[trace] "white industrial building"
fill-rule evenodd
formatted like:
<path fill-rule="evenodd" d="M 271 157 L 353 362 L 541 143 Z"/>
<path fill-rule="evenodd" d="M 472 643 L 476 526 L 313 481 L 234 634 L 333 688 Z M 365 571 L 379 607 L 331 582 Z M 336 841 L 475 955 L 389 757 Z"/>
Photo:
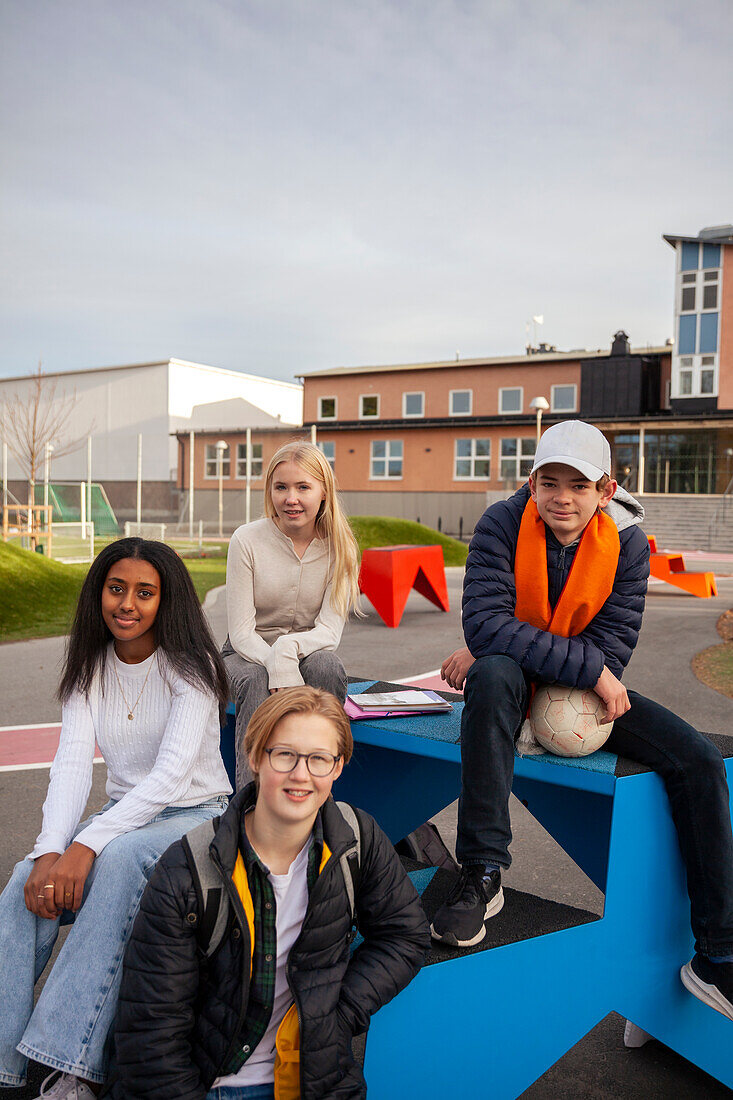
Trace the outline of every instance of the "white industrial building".
<path fill-rule="evenodd" d="M 142 437 L 142 476 L 146 516 L 171 515 L 177 510 L 178 443 L 172 433 L 182 430 L 302 425 L 302 389 L 301 385 L 172 358 L 167 360 L 43 375 L 44 399 L 53 405 L 74 404 L 55 449 L 60 451 L 69 441 L 79 440 L 73 453 L 52 456 L 50 481 L 80 481 L 88 478 L 88 440 L 91 436 L 92 480 L 103 484 L 113 506 L 122 518 L 132 514 L 135 505 L 138 465 L 138 437 Z M 12 420 L 18 402 L 27 401 L 35 382 L 34 376 L 0 379 L 0 402 L 4 416 Z M 10 453 L 7 473 L 10 487 L 25 499 L 25 473 Z"/>

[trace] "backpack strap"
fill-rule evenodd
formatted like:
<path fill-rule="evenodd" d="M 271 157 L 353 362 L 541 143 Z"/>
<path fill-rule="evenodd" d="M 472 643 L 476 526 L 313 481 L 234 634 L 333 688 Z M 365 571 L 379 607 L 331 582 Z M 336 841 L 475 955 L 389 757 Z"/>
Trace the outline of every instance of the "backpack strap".
<path fill-rule="evenodd" d="M 209 849 L 216 832 L 218 818 L 213 818 L 205 821 L 183 836 L 183 841 L 194 877 L 194 884 L 200 900 L 203 916 L 199 927 L 198 940 L 201 950 L 208 959 L 216 952 L 224 936 L 229 920 L 231 906 L 228 895 L 223 888 L 221 879 L 210 857 Z M 355 936 L 355 895 L 358 885 L 361 860 L 361 830 L 357 815 L 350 803 L 336 802 L 337 807 L 355 835 L 355 846 L 340 857 L 340 864 L 349 905 Z"/>
<path fill-rule="evenodd" d="M 340 856 L 340 863 L 349 904 L 352 921 L 355 922 L 355 893 L 358 885 L 361 862 L 361 831 L 359 821 L 354 809 L 349 803 L 340 801 L 335 803 L 345 821 L 351 828 L 354 834 L 356 843 L 354 848 Z"/>
<path fill-rule="evenodd" d="M 194 877 L 194 885 L 199 896 L 203 914 L 199 929 L 198 938 L 200 950 L 208 957 L 212 956 L 219 946 L 226 930 L 229 918 L 230 904 L 228 895 L 222 886 L 221 879 L 210 857 L 209 849 L 216 832 L 218 819 L 213 818 L 203 822 L 185 835 L 183 841 Z"/>

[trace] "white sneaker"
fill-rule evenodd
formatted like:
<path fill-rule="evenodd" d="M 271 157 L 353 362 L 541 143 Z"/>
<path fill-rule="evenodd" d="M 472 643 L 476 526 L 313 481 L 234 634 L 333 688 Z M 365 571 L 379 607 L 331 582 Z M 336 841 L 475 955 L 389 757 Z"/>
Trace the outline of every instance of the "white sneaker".
<path fill-rule="evenodd" d="M 75 1076 L 59 1071 L 55 1071 L 46 1078 L 42 1084 L 40 1093 L 36 1100 L 96 1100 L 96 1095 L 88 1085 Z"/>

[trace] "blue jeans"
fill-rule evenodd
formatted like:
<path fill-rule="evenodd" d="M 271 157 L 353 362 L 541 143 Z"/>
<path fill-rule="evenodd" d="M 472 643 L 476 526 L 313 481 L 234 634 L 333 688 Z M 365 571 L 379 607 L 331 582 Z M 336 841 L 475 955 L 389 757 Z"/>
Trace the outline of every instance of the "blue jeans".
<path fill-rule="evenodd" d="M 274 1085 L 263 1084 L 237 1088 L 229 1086 L 215 1088 L 208 1092 L 205 1100 L 274 1100 Z"/>
<path fill-rule="evenodd" d="M 725 767 L 719 750 L 708 739 L 669 710 L 639 694 L 629 690 L 630 710 L 615 722 L 606 749 L 652 768 L 664 780 L 686 870 L 692 925 L 697 950 L 710 955 L 733 954 L 733 839 Z M 514 771 L 514 744 L 527 711 L 529 695 L 528 681 L 519 666 L 505 655 L 478 658 L 468 671 L 464 691 L 465 704 L 461 730 L 462 782 L 458 813 L 457 857 L 460 862 L 493 862 L 507 868 L 511 861 L 508 851 L 511 835 L 508 803 Z"/>
<path fill-rule="evenodd" d="M 27 1058 L 100 1084 L 105 1080 L 109 1060 L 108 1036 L 116 1010 L 124 949 L 145 887 L 159 856 L 182 835 L 206 819 L 221 815 L 228 802 L 224 796 L 190 808 L 167 808 L 147 825 L 111 840 L 95 860 L 85 884 L 83 903 L 76 915 L 68 911 L 55 921 L 36 917 L 25 906 L 24 887 L 34 863 L 29 858 L 17 864 L 0 901 L 0 1085 L 21 1086 L 26 1082 Z M 34 985 L 48 963 L 62 923 L 73 924 L 34 1009 Z M 79 824 L 77 834 L 89 822 Z"/>

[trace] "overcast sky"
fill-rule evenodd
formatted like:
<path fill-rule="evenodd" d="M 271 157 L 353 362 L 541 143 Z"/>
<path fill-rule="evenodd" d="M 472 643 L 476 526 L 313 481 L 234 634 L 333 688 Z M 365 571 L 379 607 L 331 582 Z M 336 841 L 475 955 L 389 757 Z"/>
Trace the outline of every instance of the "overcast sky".
<path fill-rule="evenodd" d="M 563 348 L 608 346 L 614 329 L 625 327 L 635 345 L 663 343 L 672 333 L 673 255 L 661 233 L 695 234 L 705 225 L 733 222 L 731 83 L 733 8 L 729 0 L 483 0 L 4 0 L 0 3 L 1 157 L 0 375 L 27 374 L 41 358 L 48 371 L 176 357 L 283 378 L 331 366 L 521 353 L 530 316 L 544 314 L 540 337 Z"/>

